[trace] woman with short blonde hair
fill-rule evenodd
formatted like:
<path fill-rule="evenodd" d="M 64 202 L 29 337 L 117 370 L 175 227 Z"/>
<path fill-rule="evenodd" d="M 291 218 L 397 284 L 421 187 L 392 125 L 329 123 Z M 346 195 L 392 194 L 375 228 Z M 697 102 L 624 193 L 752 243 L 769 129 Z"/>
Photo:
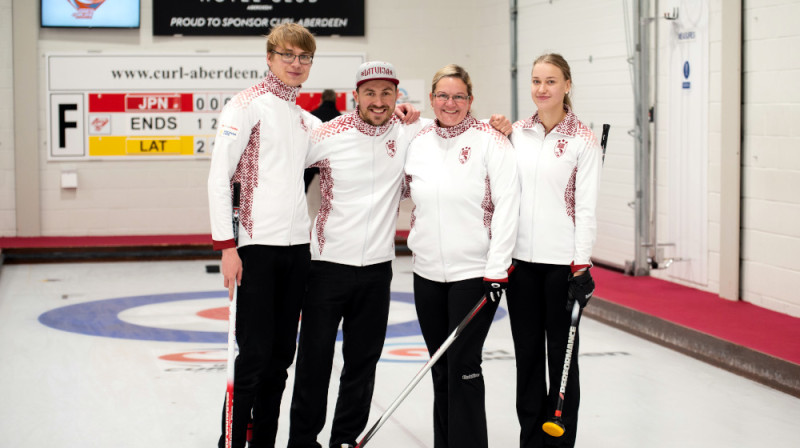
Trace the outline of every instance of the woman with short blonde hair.
<path fill-rule="evenodd" d="M 414 139 L 409 147 L 405 164 L 407 188 L 414 203 L 408 245 L 413 254 L 415 304 L 422 333 L 429 353 L 434 353 L 472 308 L 486 295 L 487 303 L 432 368 L 434 391 L 434 448 L 487 448 L 488 442 L 482 364 L 482 348 L 507 281 L 507 272 L 516 235 L 519 204 L 519 189 L 513 149 L 505 135 L 471 116 L 470 109 L 474 98 L 469 74 L 461 66 L 449 65 L 439 70 L 433 78 L 430 99 L 436 118 L 434 123 L 424 128 Z"/>

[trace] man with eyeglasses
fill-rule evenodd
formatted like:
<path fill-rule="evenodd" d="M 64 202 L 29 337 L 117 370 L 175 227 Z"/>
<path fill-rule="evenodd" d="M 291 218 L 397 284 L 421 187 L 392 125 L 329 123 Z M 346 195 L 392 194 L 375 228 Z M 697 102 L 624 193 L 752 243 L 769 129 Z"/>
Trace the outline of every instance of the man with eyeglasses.
<path fill-rule="evenodd" d="M 312 258 L 308 292 L 304 300 L 290 421 L 289 448 L 320 448 L 317 438 L 325 424 L 328 390 L 339 324 L 342 323 L 342 353 L 344 361 L 329 442 L 331 448 L 352 447 L 367 424 L 375 379 L 376 365 L 382 353 L 388 319 L 395 238 L 406 150 L 411 140 L 431 120 L 421 120 L 405 125 L 393 115 L 396 106 L 399 79 L 392 64 L 379 61 L 363 63 L 356 73 L 356 89 L 352 92 L 358 109 L 323 124 L 312 132 L 307 165 L 320 168 L 321 206 L 312 229 Z M 511 123 L 504 117 L 494 116 L 493 124 L 510 132 Z"/>
<path fill-rule="evenodd" d="M 302 175 L 311 129 L 320 123 L 318 119 L 298 106 L 295 101 L 301 85 L 308 78 L 316 46 L 315 39 L 306 28 L 291 22 L 274 28 L 267 37 L 267 63 L 270 71 L 263 80 L 233 97 L 221 113 L 209 172 L 208 189 L 213 244 L 214 250 L 222 250 L 222 275 L 232 297 L 234 285 L 238 285 L 236 332 L 239 351 L 235 364 L 232 447 L 245 447 L 247 427 L 252 411 L 253 429 L 251 444 L 255 446 L 274 446 L 281 400 L 289 367 L 293 361 L 302 295 L 310 262 L 309 243 L 309 219 Z M 231 186 L 234 181 L 241 184 L 240 218 L 238 248 L 234 240 L 231 222 Z M 223 433 L 219 440 L 219 447 L 225 446 L 225 413 L 223 409 Z"/>

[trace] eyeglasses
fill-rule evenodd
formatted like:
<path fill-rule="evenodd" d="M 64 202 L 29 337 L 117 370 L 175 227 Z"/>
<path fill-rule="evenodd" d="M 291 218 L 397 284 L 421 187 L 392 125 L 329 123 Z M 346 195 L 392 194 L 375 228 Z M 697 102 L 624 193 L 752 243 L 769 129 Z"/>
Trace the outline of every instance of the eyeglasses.
<path fill-rule="evenodd" d="M 447 94 L 443 93 L 434 93 L 434 98 L 438 101 L 445 103 L 451 99 L 457 103 L 463 103 L 469 100 L 471 96 L 463 95 L 455 95 L 451 96 Z"/>
<path fill-rule="evenodd" d="M 279 55 L 284 63 L 290 64 L 294 62 L 296 58 L 299 58 L 299 62 L 304 65 L 310 65 L 313 61 L 313 55 L 305 54 L 283 53 L 273 50 L 272 53 Z"/>

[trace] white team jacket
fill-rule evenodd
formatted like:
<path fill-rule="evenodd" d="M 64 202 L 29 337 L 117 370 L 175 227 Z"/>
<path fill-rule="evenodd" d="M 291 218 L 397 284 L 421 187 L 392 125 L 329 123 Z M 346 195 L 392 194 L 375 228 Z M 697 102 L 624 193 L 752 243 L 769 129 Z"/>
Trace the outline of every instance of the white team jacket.
<path fill-rule="evenodd" d="M 302 177 L 311 129 L 320 124 L 318 119 L 295 104 L 298 88 L 289 87 L 270 72 L 261 82 L 239 93 L 223 108 L 214 145 L 208 182 L 209 203 L 213 244 L 215 250 L 234 247 L 231 212 L 232 202 L 231 198 L 232 182 L 239 181 L 241 185 L 239 246 L 254 244 L 282 246 L 308 243 L 310 223 Z"/>
<path fill-rule="evenodd" d="M 312 141 L 306 161 L 306 165 L 320 167 L 321 206 L 313 226 L 311 243 L 312 259 L 356 266 L 366 266 L 394 259 L 394 242 L 406 151 L 411 138 L 423 127 L 421 119 L 410 125 L 404 125 L 394 115 L 385 125 L 377 127 L 364 122 L 355 111 L 323 124 L 312 133 Z"/>
<path fill-rule="evenodd" d="M 426 126 L 412 141 L 408 150 L 406 165 L 406 180 L 414 205 L 408 244 L 413 253 L 414 272 L 427 279 L 440 282 L 451 282 L 480 277 L 495 279 L 506 279 L 516 236 L 519 207 L 519 188 L 516 163 L 511 144 L 506 137 L 492 128 L 468 115 L 463 122 L 451 128 L 441 128 L 436 123 Z"/>
<path fill-rule="evenodd" d="M 515 123 L 510 138 L 515 148 L 521 188 L 520 222 L 514 258 L 530 262 L 565 265 L 586 266 L 591 265 L 590 257 L 596 237 L 596 208 L 602 161 L 601 149 L 592 131 L 580 122 L 572 110 L 567 110 L 567 116 L 546 135 L 538 114 Z"/>

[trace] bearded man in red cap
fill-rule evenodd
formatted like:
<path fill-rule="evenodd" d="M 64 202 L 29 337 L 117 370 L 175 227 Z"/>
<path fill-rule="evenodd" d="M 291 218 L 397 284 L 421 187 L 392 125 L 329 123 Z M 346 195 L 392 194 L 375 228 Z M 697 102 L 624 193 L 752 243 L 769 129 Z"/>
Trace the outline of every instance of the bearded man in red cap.
<path fill-rule="evenodd" d="M 302 319 L 290 420 L 289 448 L 318 448 L 317 436 L 325 424 L 329 382 L 339 325 L 342 321 L 344 369 L 339 379 L 339 389 L 329 447 L 356 445 L 356 439 L 367 424 L 374 385 L 376 366 L 382 352 L 388 319 L 396 227 L 406 149 L 410 140 L 422 127 L 422 120 L 406 125 L 394 115 L 399 81 L 394 67 L 390 63 L 374 61 L 361 64 L 356 75 L 356 90 L 352 92 L 358 109 L 323 124 L 312 132 L 306 165 L 320 168 L 321 206 L 312 228 L 311 263 L 307 294 L 302 307 Z"/>

